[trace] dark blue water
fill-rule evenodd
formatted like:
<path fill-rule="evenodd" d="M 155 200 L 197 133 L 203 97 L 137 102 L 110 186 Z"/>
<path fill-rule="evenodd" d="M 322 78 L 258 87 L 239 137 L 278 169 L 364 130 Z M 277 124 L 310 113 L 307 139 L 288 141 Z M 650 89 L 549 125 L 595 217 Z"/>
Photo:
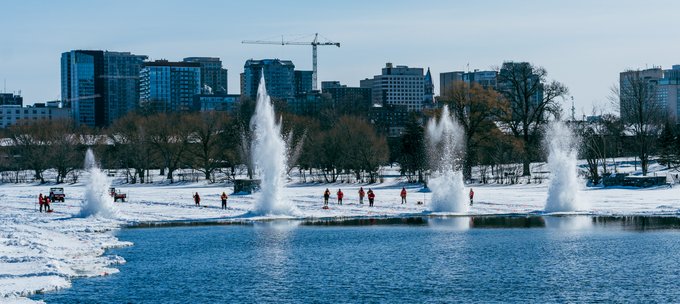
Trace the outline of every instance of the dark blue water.
<path fill-rule="evenodd" d="M 127 263 L 119 267 L 120 273 L 104 277 L 75 279 L 72 288 L 33 297 L 51 303 L 207 303 L 318 302 L 331 303 L 354 302 L 414 303 L 429 302 L 592 302 L 597 301 L 677 303 L 680 295 L 680 225 L 679 219 L 507 218 L 462 218 L 300 223 L 278 222 L 247 225 L 124 229 L 119 234 L 120 239 L 134 242 L 135 246 L 108 251 L 126 258 Z"/>

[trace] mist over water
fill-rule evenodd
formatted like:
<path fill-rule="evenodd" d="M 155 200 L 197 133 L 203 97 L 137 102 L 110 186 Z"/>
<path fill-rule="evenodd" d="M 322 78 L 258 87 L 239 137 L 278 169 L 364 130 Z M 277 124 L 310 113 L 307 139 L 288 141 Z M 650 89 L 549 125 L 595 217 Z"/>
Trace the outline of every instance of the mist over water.
<path fill-rule="evenodd" d="M 295 208 L 288 202 L 283 200 L 281 193 L 284 186 L 287 162 L 286 158 L 287 152 L 286 144 L 281 135 L 281 124 L 277 123 L 275 113 L 269 97 L 266 91 L 264 73 L 259 83 L 255 113 L 250 122 L 250 126 L 254 136 L 254 141 L 252 144 L 252 153 L 253 161 L 258 170 L 261 181 L 261 190 L 257 199 L 253 212 L 260 215 L 291 215 Z"/>
<path fill-rule="evenodd" d="M 84 168 L 88 171 L 90 176 L 85 189 L 85 197 L 79 215 L 80 217 L 99 216 L 114 218 L 116 214 L 114 206 L 113 198 L 109 195 L 108 190 L 110 187 L 110 182 L 105 173 L 101 171 L 97 164 L 92 150 L 88 148 L 86 155 Z"/>
<path fill-rule="evenodd" d="M 449 112 L 448 106 L 444 106 L 440 120 L 432 119 L 427 124 L 427 133 L 430 152 L 430 160 L 432 172 L 432 177 L 428 180 L 428 185 L 432 192 L 432 200 L 430 204 L 431 211 L 438 212 L 467 212 L 469 209 L 461 168 L 464 150 L 464 140 L 462 128 L 454 121 Z"/>
<path fill-rule="evenodd" d="M 550 184 L 548 190 L 548 196 L 545 207 L 545 212 L 569 212 L 587 210 L 588 204 L 584 197 L 580 194 L 580 190 L 583 186 L 577 175 L 577 147 L 579 144 L 576 140 L 574 135 L 564 122 L 556 121 L 549 125 L 546 135 L 545 143 L 548 149 L 549 154 L 548 159 L 548 167 L 550 171 Z"/>

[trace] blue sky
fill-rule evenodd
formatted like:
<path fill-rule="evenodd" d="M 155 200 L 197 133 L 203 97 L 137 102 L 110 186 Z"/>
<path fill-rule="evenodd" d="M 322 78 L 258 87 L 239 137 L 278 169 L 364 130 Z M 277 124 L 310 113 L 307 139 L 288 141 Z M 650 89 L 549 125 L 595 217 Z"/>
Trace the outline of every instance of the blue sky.
<path fill-rule="evenodd" d="M 319 80 L 336 80 L 357 87 L 360 80 L 378 74 L 385 63 L 431 68 L 438 92 L 438 73 L 447 71 L 471 69 L 491 69 L 506 60 L 528 61 L 546 68 L 550 77 L 567 85 L 576 102 L 577 114 L 590 114 L 593 108 L 610 109 L 610 89 L 618 80 L 618 73 L 624 69 L 657 66 L 668 68 L 680 61 L 680 28 L 674 24 L 680 9 L 678 1 L 418 1 L 267 1 L 131 1 L 7 1 L 1 5 L 0 81 L 6 80 L 7 92 L 21 90 L 26 104 L 56 99 L 60 96 L 60 53 L 72 49 L 101 49 L 147 55 L 152 59 L 180 60 L 192 56 L 219 56 L 229 71 L 229 92 L 237 94 L 239 89 L 238 76 L 246 59 L 276 58 L 293 60 L 298 69 L 311 70 L 311 46 L 243 45 L 242 40 L 278 40 L 281 36 L 300 37 L 318 32 L 325 37 L 341 43 L 342 47 L 319 47 Z"/>

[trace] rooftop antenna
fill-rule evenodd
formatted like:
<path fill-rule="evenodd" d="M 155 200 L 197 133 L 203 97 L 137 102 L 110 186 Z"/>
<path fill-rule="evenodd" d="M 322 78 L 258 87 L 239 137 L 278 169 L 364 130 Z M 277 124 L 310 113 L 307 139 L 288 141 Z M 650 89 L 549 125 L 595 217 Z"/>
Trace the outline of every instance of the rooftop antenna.
<path fill-rule="evenodd" d="M 575 121 L 575 110 L 574 99 L 572 95 L 571 98 L 572 104 L 571 111 L 572 117 L 572 121 Z"/>

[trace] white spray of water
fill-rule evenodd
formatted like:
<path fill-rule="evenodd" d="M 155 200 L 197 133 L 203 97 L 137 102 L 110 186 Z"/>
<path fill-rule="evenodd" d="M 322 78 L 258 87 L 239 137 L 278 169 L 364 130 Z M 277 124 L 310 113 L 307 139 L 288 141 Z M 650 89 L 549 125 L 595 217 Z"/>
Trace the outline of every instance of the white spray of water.
<path fill-rule="evenodd" d="M 254 136 L 254 141 L 252 147 L 252 155 L 254 164 L 257 166 L 261 180 L 261 192 L 256 202 L 254 213 L 262 215 L 291 215 L 294 209 L 288 202 L 283 200 L 281 196 L 281 190 L 284 186 L 284 182 L 286 171 L 286 156 L 287 154 L 286 145 L 281 135 L 281 125 L 277 123 L 274 110 L 269 97 L 266 91 L 265 82 L 263 73 L 259 83 L 255 113 L 251 120 L 250 126 Z"/>
<path fill-rule="evenodd" d="M 449 112 L 448 106 L 444 106 L 442 113 L 442 117 L 437 122 L 435 118 L 428 122 L 427 129 L 428 141 L 430 145 L 430 160 L 433 171 L 433 175 L 428 184 L 432 192 L 432 198 L 430 206 L 431 210 L 435 212 L 467 212 L 469 208 L 464 185 L 462 173 L 460 169 L 462 160 L 461 154 L 464 152 L 463 137 L 463 129 L 454 121 Z"/>
<path fill-rule="evenodd" d="M 579 190 L 582 186 L 577 174 L 577 144 L 574 136 L 570 129 L 561 121 L 554 121 L 548 128 L 545 142 L 549 150 L 548 165 L 550 172 L 550 184 L 548 190 L 548 196 L 545 207 L 545 212 L 571 212 L 581 210 L 585 210 L 588 206 L 587 201 L 579 195 Z"/>
<path fill-rule="evenodd" d="M 80 215 L 81 217 L 100 216 L 111 218 L 115 218 L 116 214 L 114 206 L 113 198 L 109 195 L 108 190 L 110 186 L 110 182 L 105 173 L 101 171 L 97 164 L 93 153 L 91 149 L 88 149 L 86 153 L 85 164 L 85 168 L 89 173 L 90 177 L 85 190 L 85 199 L 81 207 Z"/>

